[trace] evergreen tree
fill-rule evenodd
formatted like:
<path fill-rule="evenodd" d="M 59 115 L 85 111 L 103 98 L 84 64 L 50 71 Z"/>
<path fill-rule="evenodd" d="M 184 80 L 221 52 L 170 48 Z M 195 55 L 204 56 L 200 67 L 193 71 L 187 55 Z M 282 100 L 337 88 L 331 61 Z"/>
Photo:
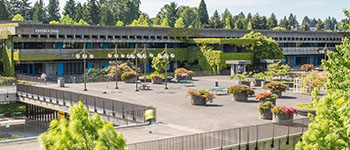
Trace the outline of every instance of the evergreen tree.
<path fill-rule="evenodd" d="M 211 28 L 222 28 L 222 27 L 219 14 L 217 10 L 216 10 L 211 18 L 210 17 L 209 26 Z"/>
<path fill-rule="evenodd" d="M 20 14 L 16 14 L 12 19 L 12 21 L 24 21 L 23 15 L 22 17 Z"/>
<path fill-rule="evenodd" d="M 194 25 L 195 28 L 202 28 L 203 26 L 203 25 L 200 20 L 200 17 L 197 13 L 197 15 Z"/>
<path fill-rule="evenodd" d="M 100 119 L 99 115 L 95 113 L 93 116 L 89 116 L 89 112 L 87 108 L 86 109 L 80 101 L 77 106 L 72 107 L 69 109 L 70 119 L 68 120 L 64 118 L 59 120 L 54 120 L 50 122 L 50 126 L 48 130 L 40 135 L 39 139 L 43 150 L 60 150 L 64 149 L 81 150 L 107 150 L 112 149 L 119 150 L 123 150 L 127 149 L 126 147 L 125 140 L 121 133 L 117 133 L 113 127 L 112 123 L 107 123 Z"/>
<path fill-rule="evenodd" d="M 244 18 L 239 18 L 235 23 L 235 29 L 244 29 Z"/>
<path fill-rule="evenodd" d="M 28 0 L 19 0 L 20 3 L 19 8 L 19 14 L 21 14 L 25 20 L 31 20 L 32 18 L 32 14 L 31 9 L 32 9 L 30 5 L 30 1 L 29 3 Z"/>
<path fill-rule="evenodd" d="M 4 0 L 0 0 L 0 20 L 8 20 L 9 18 L 9 14 L 5 4 L 5 1 Z"/>
<path fill-rule="evenodd" d="M 113 17 L 114 15 L 114 20 L 119 20 L 123 22 L 125 24 L 130 24 L 135 20 L 139 18 L 139 16 L 141 13 L 139 9 L 139 5 L 140 1 L 138 0 L 105 0 L 102 6 L 103 7 L 107 7 L 111 10 Z"/>
<path fill-rule="evenodd" d="M 230 18 L 231 19 L 232 17 L 232 15 L 228 9 L 224 9 L 226 10 L 222 13 L 221 18 L 221 23 L 223 27 L 226 26 L 226 18 Z M 230 20 L 230 25 L 231 23 L 231 22 Z"/>
<path fill-rule="evenodd" d="M 65 5 L 63 10 L 63 14 L 64 16 L 68 15 L 72 17 L 73 18 L 75 18 L 76 14 L 76 8 L 77 10 L 76 5 L 76 4 L 74 0 L 68 0 Z"/>
<path fill-rule="evenodd" d="M 206 4 L 204 0 L 201 0 L 200 4 L 198 8 L 198 14 L 197 14 L 199 18 L 201 24 L 206 25 L 209 23 L 209 18 Z"/>
<path fill-rule="evenodd" d="M 272 28 L 273 30 L 273 28 L 278 26 L 278 22 L 274 13 L 272 13 L 270 17 L 269 19 L 268 17 L 267 24 L 267 28 L 271 30 Z"/>
<path fill-rule="evenodd" d="M 175 23 L 174 27 L 177 28 L 184 28 L 185 26 L 182 18 L 180 17 Z"/>
<path fill-rule="evenodd" d="M 251 20 L 252 28 L 253 29 L 262 29 L 261 24 L 261 20 L 259 19 L 261 19 L 259 14 L 257 12 Z"/>
<path fill-rule="evenodd" d="M 159 16 L 159 19 L 162 20 L 165 18 L 168 20 L 170 26 L 173 27 L 175 23 L 178 18 L 178 8 L 176 3 L 174 2 L 169 3 L 171 4 L 167 4 L 162 7 L 164 8 L 161 8 L 160 12 L 158 12 L 157 16 Z"/>
<path fill-rule="evenodd" d="M 302 21 L 301 28 L 302 31 L 309 31 L 310 29 L 310 21 L 308 17 L 306 16 L 305 16 Z"/>
<path fill-rule="evenodd" d="M 87 20 L 86 20 L 89 24 L 94 25 L 95 25 L 99 24 L 100 20 L 99 15 L 99 10 L 96 3 L 96 0 L 88 0 L 86 7 L 86 11 L 85 15 L 87 15 Z"/>
<path fill-rule="evenodd" d="M 297 17 L 291 13 L 288 19 L 289 27 L 291 29 L 297 29 L 299 25 L 297 19 Z"/>
<path fill-rule="evenodd" d="M 167 19 L 165 17 L 160 25 L 160 27 L 170 27 Z"/>
<path fill-rule="evenodd" d="M 252 26 L 251 20 L 250 22 L 249 20 L 247 27 L 248 30 L 252 30 L 253 29 Z"/>
<path fill-rule="evenodd" d="M 263 17 L 260 17 L 260 29 L 268 29 L 267 24 L 267 18 L 265 16 L 261 16 Z"/>
<path fill-rule="evenodd" d="M 279 26 L 284 28 L 288 30 L 290 29 L 289 23 L 285 15 L 283 19 L 283 20 L 280 21 L 280 25 Z"/>
<path fill-rule="evenodd" d="M 113 14 L 112 13 L 110 9 L 107 8 L 109 7 L 102 6 L 100 12 L 101 10 L 101 19 L 100 24 L 103 25 L 108 26 L 112 26 L 116 24 L 114 20 Z"/>
<path fill-rule="evenodd" d="M 77 24 L 78 25 L 90 25 L 82 19 L 81 18 Z"/>
<path fill-rule="evenodd" d="M 59 9 L 60 9 L 59 6 L 59 0 L 49 0 L 48 6 L 47 7 L 48 17 L 48 21 L 54 21 L 52 20 L 59 21 L 60 16 Z"/>
<path fill-rule="evenodd" d="M 33 19 L 31 20 L 36 21 L 38 21 L 46 23 L 47 22 L 46 18 L 46 14 L 45 7 L 43 1 L 44 0 L 39 0 L 34 4 L 33 13 Z"/>
<path fill-rule="evenodd" d="M 184 23 L 186 27 L 193 26 L 194 26 L 194 25 L 197 15 L 196 11 L 197 12 L 196 8 L 194 8 L 187 6 L 180 6 L 178 10 L 179 16 L 179 17 L 183 18 Z"/>
<path fill-rule="evenodd" d="M 13 18 L 16 14 L 20 14 L 20 11 L 21 1 L 17 0 L 9 0 L 8 5 L 9 18 Z"/>
<path fill-rule="evenodd" d="M 316 19 L 314 17 L 312 21 L 311 19 L 310 26 L 311 27 L 316 27 L 317 22 L 318 23 Z"/>
<path fill-rule="evenodd" d="M 122 21 L 118 20 L 116 24 L 116 26 L 124 26 L 124 23 Z"/>
<path fill-rule="evenodd" d="M 230 21 L 230 18 L 226 18 L 225 25 L 224 29 L 232 29 Z"/>
<path fill-rule="evenodd" d="M 316 30 L 319 31 L 323 31 L 324 29 L 324 24 L 322 20 L 320 19 L 318 19 L 316 26 Z"/>
<path fill-rule="evenodd" d="M 84 18 L 83 15 L 84 17 L 83 13 L 84 15 L 84 9 L 82 5 L 80 4 L 82 3 L 77 3 L 76 8 L 74 19 L 75 21 L 79 21 Z"/>

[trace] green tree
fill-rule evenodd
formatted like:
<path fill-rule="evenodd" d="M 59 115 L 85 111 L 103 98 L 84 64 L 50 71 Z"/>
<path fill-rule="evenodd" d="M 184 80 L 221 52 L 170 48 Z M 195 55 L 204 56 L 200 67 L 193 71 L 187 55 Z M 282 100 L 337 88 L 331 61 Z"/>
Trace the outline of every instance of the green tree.
<path fill-rule="evenodd" d="M 311 116 L 312 123 L 309 124 L 307 132 L 303 134 L 302 138 L 303 140 L 297 143 L 296 150 L 315 150 L 313 149 L 322 150 L 348 150 L 350 146 L 350 138 L 349 134 L 350 128 L 350 84 L 350 64 L 350 53 L 349 55 L 350 47 L 350 41 L 348 38 L 344 38 L 342 44 L 336 48 L 335 52 L 327 52 L 328 60 L 323 62 L 323 66 L 327 73 L 327 80 L 326 87 L 327 95 L 320 98 L 315 98 L 313 101 L 313 105 L 316 110 L 316 116 Z"/>
<path fill-rule="evenodd" d="M 217 10 L 216 9 L 212 17 L 210 18 L 209 25 L 210 28 L 222 28 L 221 21 L 220 20 L 220 16 Z"/>
<path fill-rule="evenodd" d="M 16 14 L 12 19 L 12 21 L 24 21 L 24 19 L 22 15 L 18 14 Z"/>
<path fill-rule="evenodd" d="M 203 25 L 207 25 L 209 22 L 209 18 L 206 4 L 204 0 L 201 0 L 200 4 L 198 8 L 198 14 L 197 14 L 199 18 L 200 23 Z"/>
<path fill-rule="evenodd" d="M 289 22 L 290 29 L 297 29 L 299 26 L 299 24 L 297 20 L 297 17 L 291 13 L 288 19 L 288 24 Z"/>
<path fill-rule="evenodd" d="M 100 24 L 106 26 L 112 26 L 116 24 L 115 21 L 115 20 L 112 13 L 110 9 L 107 8 L 109 7 L 103 6 L 102 6 L 100 11 L 101 15 L 101 19 Z"/>
<path fill-rule="evenodd" d="M 229 18 L 226 18 L 225 25 L 224 29 L 232 29 L 231 25 L 230 20 Z"/>
<path fill-rule="evenodd" d="M 140 0 L 105 0 L 102 5 L 101 7 L 108 7 L 108 9 L 110 9 L 114 17 L 114 20 L 119 20 L 123 22 L 125 24 L 131 24 L 134 20 L 139 18 L 139 16 L 141 13 L 139 9 Z"/>
<path fill-rule="evenodd" d="M 252 28 L 253 29 L 262 29 L 262 24 L 260 15 L 257 13 L 256 13 L 251 20 Z"/>
<path fill-rule="evenodd" d="M 124 23 L 122 21 L 118 20 L 116 24 L 116 26 L 124 26 Z"/>
<path fill-rule="evenodd" d="M 221 14 L 221 21 L 222 27 L 225 27 L 226 25 L 226 18 L 229 18 L 230 22 L 231 25 L 231 21 L 232 15 L 228 9 L 224 9 L 226 10 Z"/>
<path fill-rule="evenodd" d="M 5 4 L 5 1 L 4 0 L 0 0 L 0 20 L 8 20 L 9 18 L 9 14 Z"/>
<path fill-rule="evenodd" d="M 176 3 L 174 2 L 169 3 L 171 4 L 166 4 L 161 8 L 160 12 L 158 12 L 157 16 L 159 16 L 159 19 L 162 20 L 165 18 L 168 20 L 170 26 L 173 27 L 175 23 L 178 18 L 178 7 Z"/>
<path fill-rule="evenodd" d="M 49 24 L 60 24 L 60 22 L 58 21 L 52 20 L 54 21 L 50 21 Z"/>
<path fill-rule="evenodd" d="M 178 9 L 179 17 L 183 18 L 184 23 L 186 27 L 193 26 L 194 26 L 195 21 L 197 16 L 197 11 L 195 7 L 191 8 L 193 7 L 185 6 L 180 6 Z"/>
<path fill-rule="evenodd" d="M 88 0 L 86 7 L 86 11 L 85 9 L 86 15 L 85 13 L 86 17 L 86 20 L 89 24 L 94 25 L 96 25 L 100 23 L 99 11 L 100 11 L 96 3 L 96 0 Z"/>
<path fill-rule="evenodd" d="M 33 12 L 33 21 L 38 21 L 45 22 L 45 24 L 47 20 L 46 19 L 46 13 L 44 4 L 42 0 L 38 0 L 34 5 Z"/>
<path fill-rule="evenodd" d="M 59 1 L 57 0 L 49 0 L 48 6 L 47 7 L 48 17 L 47 17 L 49 21 L 56 20 L 54 21 L 59 21 L 60 16 L 59 9 Z"/>
<path fill-rule="evenodd" d="M 63 9 L 63 14 L 64 16 L 68 15 L 72 17 L 73 19 L 76 15 L 76 8 L 77 10 L 75 0 L 68 0 L 65 5 Z"/>
<path fill-rule="evenodd" d="M 269 19 L 268 17 L 267 24 L 267 28 L 271 30 L 272 28 L 273 30 L 273 28 L 278 26 L 278 22 L 274 13 L 272 13 L 270 17 Z"/>
<path fill-rule="evenodd" d="M 78 23 L 75 24 L 77 25 L 90 25 L 82 19 L 81 18 Z"/>
<path fill-rule="evenodd" d="M 301 28 L 302 31 L 309 31 L 310 29 L 310 23 L 311 23 L 310 19 L 306 16 L 305 16 L 302 21 Z"/>
<path fill-rule="evenodd" d="M 39 138 L 40 140 L 42 150 L 59 150 L 64 149 L 87 150 L 91 150 L 102 149 L 100 150 L 114 149 L 121 150 L 126 148 L 125 140 L 121 133 L 117 133 L 113 127 L 112 123 L 106 123 L 100 119 L 99 115 L 95 113 L 93 116 L 89 116 L 89 112 L 87 108 L 84 108 L 83 104 L 80 101 L 77 106 L 70 108 L 69 112 L 70 116 L 70 120 L 63 119 L 50 121 L 50 128 L 45 132 L 41 134 Z"/>
<path fill-rule="evenodd" d="M 31 20 L 32 18 L 32 9 L 30 5 L 30 1 L 29 3 L 28 0 L 19 0 L 20 3 L 19 8 L 19 14 L 21 14 L 24 18 L 26 20 Z"/>
<path fill-rule="evenodd" d="M 266 75 L 272 77 L 278 77 L 282 78 L 282 77 L 287 75 L 290 70 L 290 67 L 287 65 L 285 65 L 280 62 L 278 63 L 276 63 L 268 65 L 268 72 L 266 72 Z"/>
<path fill-rule="evenodd" d="M 236 21 L 235 25 L 235 29 L 244 29 L 244 22 L 243 18 L 240 18 Z"/>
<path fill-rule="evenodd" d="M 148 18 L 148 16 L 141 14 L 139 18 L 137 19 L 139 20 L 135 20 L 132 22 L 133 23 L 127 26 L 138 26 L 149 27 Z"/>
<path fill-rule="evenodd" d="M 177 28 L 184 28 L 185 26 L 182 18 L 180 17 L 175 23 L 174 27 Z"/>
<path fill-rule="evenodd" d="M 322 20 L 320 19 L 318 19 L 316 26 L 316 30 L 319 31 L 323 31 L 324 29 L 324 24 Z"/>
<path fill-rule="evenodd" d="M 59 20 L 60 24 L 67 25 L 73 25 L 78 24 L 68 15 L 67 14 L 64 18 L 60 18 L 60 22 Z"/>
<path fill-rule="evenodd" d="M 167 19 L 165 17 L 160 25 L 162 27 L 170 27 Z"/>
<path fill-rule="evenodd" d="M 157 57 L 153 57 L 152 62 L 152 68 L 153 68 L 158 72 L 160 73 L 165 71 L 166 67 L 166 60 L 163 56 L 162 58 Z"/>
<path fill-rule="evenodd" d="M 84 17 L 83 13 L 84 15 L 84 9 L 82 5 L 80 4 L 82 3 L 77 3 L 76 8 L 74 19 L 75 21 L 79 21 L 84 18 L 83 15 Z"/>
<path fill-rule="evenodd" d="M 20 14 L 20 10 L 19 9 L 21 5 L 21 1 L 17 0 L 9 0 L 8 3 L 8 9 L 7 7 L 10 16 L 9 17 L 9 18 L 13 18 L 16 14 Z"/>
<path fill-rule="evenodd" d="M 288 30 L 290 29 L 290 26 L 288 21 L 286 17 L 286 15 L 283 19 L 283 20 L 280 21 L 280 25 L 279 26 L 284 28 Z"/>
<path fill-rule="evenodd" d="M 252 30 L 252 24 L 249 20 L 247 27 L 248 30 Z"/>

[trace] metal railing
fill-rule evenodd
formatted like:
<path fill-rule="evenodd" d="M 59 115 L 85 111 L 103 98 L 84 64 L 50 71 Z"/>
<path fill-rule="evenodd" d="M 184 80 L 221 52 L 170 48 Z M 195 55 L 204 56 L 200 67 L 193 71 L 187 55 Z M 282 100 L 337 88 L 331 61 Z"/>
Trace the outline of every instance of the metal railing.
<path fill-rule="evenodd" d="M 39 76 L 33 76 L 21 74 L 16 74 L 16 76 L 17 80 L 21 80 L 35 82 L 41 82 L 41 80 Z"/>
<path fill-rule="evenodd" d="M 307 126 L 311 121 L 307 118 L 303 118 L 301 119 L 297 119 L 293 121 L 289 121 L 281 123 L 271 123 L 237 128 L 215 131 L 208 132 L 188 135 L 144 142 L 136 143 L 131 143 L 127 145 L 129 150 L 193 150 L 216 149 L 227 149 L 231 148 L 235 146 L 241 148 L 247 149 L 254 143 L 255 147 L 258 147 L 259 141 L 266 140 L 272 140 L 271 147 L 274 147 L 274 139 L 283 136 L 287 136 L 287 142 L 289 142 L 289 135 L 302 134 L 307 130 Z"/>
<path fill-rule="evenodd" d="M 24 123 L 22 124 L 11 125 L 5 126 L 0 126 L 0 136 L 1 134 L 4 138 L 8 138 L 10 141 L 12 136 L 20 136 L 17 138 L 23 138 L 34 137 L 38 136 L 42 133 L 46 131 L 49 127 L 49 123 L 47 122 L 36 120 L 32 120 L 26 119 Z"/>
<path fill-rule="evenodd" d="M 69 106 L 77 104 L 80 101 L 88 108 L 90 112 L 94 112 L 101 115 L 123 119 L 124 119 L 128 125 L 128 121 L 134 122 L 138 122 L 140 123 L 145 122 L 144 117 L 144 112 L 150 107 L 120 101 L 116 100 L 110 99 L 94 96 L 72 92 L 53 89 L 41 87 L 17 84 L 17 95 L 45 102 L 50 103 L 55 105 L 64 106 L 69 109 Z M 152 108 L 155 112 L 156 112 L 156 108 Z"/>

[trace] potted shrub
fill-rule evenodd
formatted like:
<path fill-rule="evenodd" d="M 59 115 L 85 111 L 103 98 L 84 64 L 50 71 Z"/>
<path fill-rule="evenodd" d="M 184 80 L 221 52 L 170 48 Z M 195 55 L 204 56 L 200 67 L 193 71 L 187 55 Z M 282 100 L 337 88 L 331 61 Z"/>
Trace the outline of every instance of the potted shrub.
<path fill-rule="evenodd" d="M 297 110 L 298 114 L 304 116 L 308 116 L 308 113 L 310 113 L 315 116 L 316 116 L 316 112 L 315 108 L 313 104 L 297 104 L 296 107 L 297 105 Z"/>
<path fill-rule="evenodd" d="M 136 72 L 132 71 L 128 71 L 130 72 L 124 72 L 121 76 L 122 81 L 126 82 L 127 83 L 135 83 L 136 81 Z"/>
<path fill-rule="evenodd" d="M 266 75 L 262 72 L 258 73 L 257 73 L 252 76 L 255 80 L 255 86 L 261 86 L 263 81 L 267 80 L 266 79 Z"/>
<path fill-rule="evenodd" d="M 271 109 L 271 110 L 273 114 L 273 122 L 279 123 L 289 120 L 293 120 L 294 113 L 295 115 L 297 111 L 293 107 L 279 106 L 275 106 L 275 107 Z"/>
<path fill-rule="evenodd" d="M 252 73 L 247 74 L 249 73 L 245 72 L 242 74 L 235 74 L 231 75 L 231 79 L 237 79 L 239 80 L 239 84 L 250 86 L 251 80 L 250 82 L 249 75 Z"/>
<path fill-rule="evenodd" d="M 236 86 L 231 86 L 228 90 L 229 94 L 233 94 L 233 100 L 236 101 L 247 101 L 248 99 L 248 95 L 252 95 L 254 94 L 254 90 L 248 86 L 246 85 L 234 85 Z"/>
<path fill-rule="evenodd" d="M 151 74 L 152 84 L 162 84 L 162 79 L 161 75 L 157 74 L 153 74 L 152 76 Z"/>
<path fill-rule="evenodd" d="M 314 65 L 312 64 L 305 64 L 301 66 L 301 69 L 303 69 L 307 72 L 311 71 L 313 69 Z"/>
<path fill-rule="evenodd" d="M 176 70 L 175 68 L 175 72 L 174 70 L 176 80 L 192 80 L 192 77 L 195 73 L 192 71 L 190 71 L 184 68 L 177 68 Z"/>
<path fill-rule="evenodd" d="M 261 120 L 262 119 L 265 119 L 272 120 L 272 114 L 271 109 L 274 108 L 275 105 L 271 102 L 269 101 L 265 101 L 267 102 L 260 103 L 258 107 L 260 115 Z"/>
<path fill-rule="evenodd" d="M 191 104 L 194 105 L 205 105 L 209 102 L 212 103 L 215 98 L 215 95 L 211 92 L 206 91 L 208 90 L 200 90 L 198 91 L 191 89 L 189 90 L 188 90 L 185 96 L 186 97 L 191 96 Z"/>
<path fill-rule="evenodd" d="M 256 96 L 256 100 L 257 98 L 261 104 L 262 103 L 268 101 L 272 102 L 275 106 L 276 104 L 276 99 L 279 97 L 275 94 L 270 93 L 272 92 L 267 92 L 265 93 L 260 93 L 260 94 Z"/>
<path fill-rule="evenodd" d="M 188 77 L 191 81 L 192 79 L 192 78 L 195 74 L 195 72 L 190 70 L 188 72 L 187 70 Z"/>
<path fill-rule="evenodd" d="M 280 97 L 282 96 L 282 92 L 285 92 L 287 88 L 287 87 L 284 83 L 275 81 L 270 83 L 269 83 L 264 86 L 264 89 L 268 89 L 271 93 L 272 91 L 272 94 L 276 94 L 279 98 Z"/>

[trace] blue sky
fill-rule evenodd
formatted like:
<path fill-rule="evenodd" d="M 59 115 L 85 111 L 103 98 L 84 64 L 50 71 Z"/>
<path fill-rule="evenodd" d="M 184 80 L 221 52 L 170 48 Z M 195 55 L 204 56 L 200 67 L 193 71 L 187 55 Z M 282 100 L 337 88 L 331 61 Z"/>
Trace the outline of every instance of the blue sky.
<path fill-rule="evenodd" d="M 205 0 L 208 8 L 209 15 L 211 16 L 216 9 L 221 13 L 227 8 L 229 9 L 231 13 L 236 14 L 242 11 L 246 14 L 250 12 L 253 14 L 258 13 L 261 15 L 269 16 L 273 11 L 280 20 L 284 16 L 289 16 L 290 13 L 297 15 L 298 20 L 301 21 L 304 16 L 308 16 L 312 18 L 321 18 L 322 20 L 329 16 L 334 17 L 338 20 L 345 18 L 342 9 L 350 9 L 350 0 Z M 175 2 L 179 5 L 186 5 L 196 7 L 199 5 L 200 0 L 141 0 L 141 11 L 145 12 L 151 16 L 149 17 L 154 17 L 163 5 L 171 2 Z M 61 8 L 62 9 L 66 1 L 67 0 L 59 0 Z M 81 2 L 85 2 L 88 0 L 76 0 Z M 45 4 L 47 4 L 49 0 L 44 0 Z M 29 0 L 33 3 L 37 0 Z"/>

